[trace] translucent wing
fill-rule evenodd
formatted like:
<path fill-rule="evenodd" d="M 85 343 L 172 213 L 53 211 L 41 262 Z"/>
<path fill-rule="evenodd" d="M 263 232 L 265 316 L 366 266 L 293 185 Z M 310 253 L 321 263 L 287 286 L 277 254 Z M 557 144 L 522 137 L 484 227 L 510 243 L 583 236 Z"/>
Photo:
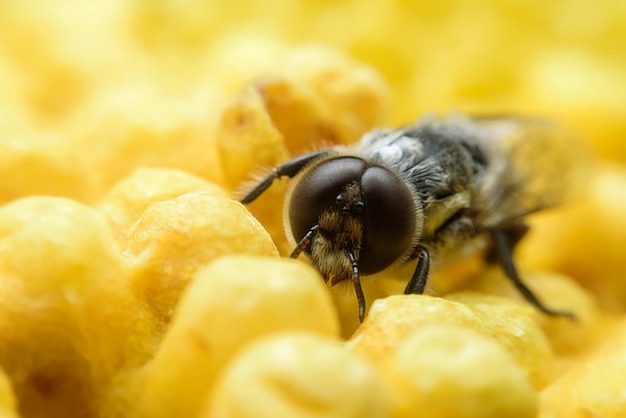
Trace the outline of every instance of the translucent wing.
<path fill-rule="evenodd" d="M 476 194 L 477 199 L 475 207 L 481 209 L 476 216 L 478 229 L 500 228 L 516 222 L 528 214 L 558 205 L 585 187 L 585 181 L 588 164 L 580 144 L 571 133 L 551 122 L 536 119 L 490 117 L 465 119 L 463 123 L 486 156 L 486 168 Z"/>

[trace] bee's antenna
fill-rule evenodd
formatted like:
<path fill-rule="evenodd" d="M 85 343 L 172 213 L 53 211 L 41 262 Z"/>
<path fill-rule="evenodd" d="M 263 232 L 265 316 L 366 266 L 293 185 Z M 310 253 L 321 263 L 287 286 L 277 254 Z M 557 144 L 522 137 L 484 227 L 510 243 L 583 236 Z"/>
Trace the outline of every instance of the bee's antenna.
<path fill-rule="evenodd" d="M 351 262 L 352 266 L 352 278 L 353 284 L 359 307 L 359 318 L 360 322 L 363 322 L 365 315 L 366 306 L 366 302 L 364 294 L 361 286 L 358 262 L 352 250 L 353 249 L 347 249 L 346 252 Z"/>

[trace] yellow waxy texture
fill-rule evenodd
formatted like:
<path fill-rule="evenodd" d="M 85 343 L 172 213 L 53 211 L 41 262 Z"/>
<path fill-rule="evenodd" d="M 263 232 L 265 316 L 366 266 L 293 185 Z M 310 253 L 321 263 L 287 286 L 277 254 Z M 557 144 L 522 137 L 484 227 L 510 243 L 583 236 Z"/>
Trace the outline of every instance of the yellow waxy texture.
<path fill-rule="evenodd" d="M 444 325 L 431 325 L 418 329 L 392 349 L 386 358 L 382 360 L 381 369 L 390 386 L 394 417 L 403 418 L 415 417 L 434 418 L 438 417 L 471 418 L 534 418 L 537 413 L 537 397 L 526 372 L 502 346 L 492 339 L 466 328 Z"/>
<path fill-rule="evenodd" d="M 622 320 L 607 337 L 604 343 L 587 357 L 572 366 L 569 371 L 543 390 L 540 397 L 542 414 L 541 418 L 574 418 L 599 417 L 614 418 L 623 417 L 626 413 L 626 398 L 624 394 L 624 377 L 626 373 L 626 323 Z"/>
<path fill-rule="evenodd" d="M 602 163 L 590 174 L 584 190 L 573 202 L 559 210 L 537 218 L 527 241 L 522 243 L 520 255 L 530 266 L 538 266 L 563 272 L 574 278 L 590 291 L 605 310 L 620 313 L 625 311 L 626 301 L 626 281 L 624 280 L 623 253 L 622 249 L 626 247 L 626 219 L 623 215 L 626 211 L 626 168 L 616 164 Z"/>
<path fill-rule="evenodd" d="M 553 373 L 553 354 L 546 338 L 534 320 L 535 315 L 533 311 L 502 299 L 495 303 L 486 302 L 480 305 L 469 305 L 440 298 L 416 295 L 389 296 L 374 303 L 365 322 L 348 342 L 349 347 L 357 353 L 377 363 L 382 361 L 395 347 L 416 331 L 427 326 L 443 325 L 466 328 L 492 338 L 507 350 L 518 364 L 526 370 L 534 387 L 541 388 L 549 382 Z"/>
<path fill-rule="evenodd" d="M 136 264 L 131 286 L 138 297 L 146 302 L 158 318 L 167 323 L 171 317 L 181 292 L 198 269 L 221 255 L 236 254 L 278 255 L 275 247 L 270 238 L 262 227 L 245 209 L 241 204 L 232 200 L 220 193 L 200 191 L 182 195 L 173 199 L 154 203 L 146 209 L 142 216 L 129 230 L 127 253 L 132 256 Z"/>
<path fill-rule="evenodd" d="M 0 418 L 65 418 L 280 416 L 386 416 L 591 418 L 624 416 L 626 272 L 626 140 L 626 59 L 626 3 L 622 0 L 594 2 L 572 0 L 467 2 L 268 0 L 106 0 L 32 0 L 0 2 L 0 241 Z M 427 292 L 437 297 L 399 297 L 415 263 L 362 280 L 371 316 L 360 326 L 351 282 L 328 289 L 315 271 L 300 262 L 278 259 L 294 250 L 284 237 L 283 202 L 288 180 L 278 181 L 246 209 L 236 200 L 272 168 L 305 152 L 354 143 L 366 131 L 409 123 L 426 114 L 451 112 L 553 119 L 584 139 L 587 149 L 572 142 L 569 150 L 608 159 L 582 172 L 577 198 L 552 212 L 529 216 L 530 232 L 515 248 L 515 261 L 523 279 L 547 306 L 575 312 L 578 321 L 548 317 L 529 306 L 499 270 L 487 270 L 480 255 L 442 270 L 434 257 Z M 541 183 L 544 167 L 558 170 L 561 164 L 534 165 L 535 158 L 521 157 Z"/>
<path fill-rule="evenodd" d="M 278 76 L 261 77 L 253 84 L 263 99 L 265 107 L 273 122 L 283 136 L 287 147 L 292 155 L 312 151 L 314 147 L 351 144 L 371 129 L 380 126 L 384 121 L 388 96 L 388 86 L 372 68 L 349 59 L 343 54 L 320 47 L 308 47 L 296 51 L 288 56 Z"/>
<path fill-rule="evenodd" d="M 387 86 L 377 73 L 369 67 L 351 60 L 343 55 L 324 48 L 307 47 L 297 51 L 287 57 L 277 66 L 278 70 L 269 75 L 263 75 L 252 81 L 222 107 L 213 133 L 228 188 L 237 190 L 236 195 L 240 195 L 254 185 L 254 180 L 270 173 L 271 169 L 294 156 L 339 144 L 345 145 L 355 142 L 366 132 L 382 124 L 388 95 Z M 249 206 L 251 211 L 265 226 L 282 254 L 289 255 L 291 249 L 285 238 L 282 213 L 276 204 L 284 200 L 286 185 L 276 180 L 276 184 Z"/>
<path fill-rule="evenodd" d="M 588 351 L 604 339 L 615 323 L 615 318 L 600 309 L 592 294 L 572 279 L 564 275 L 552 272 L 522 271 L 524 281 L 538 297 L 552 308 L 569 311 L 575 315 L 575 320 L 544 315 L 536 315 L 536 321 L 549 341 L 558 361 L 557 368 L 557 375 L 571 366 L 572 361 L 580 360 Z M 479 290 L 482 293 L 469 294 L 449 295 L 448 298 L 469 304 L 484 303 L 485 299 L 483 292 L 517 300 L 528 305 L 514 287 L 498 269 L 484 274 L 472 284 L 472 288 Z"/>
<path fill-rule="evenodd" d="M 17 410 L 16 399 L 12 389 L 10 381 L 2 369 L 0 369 L 0 418 L 18 418 Z"/>
<path fill-rule="evenodd" d="M 65 417 L 70 410 L 75 417 L 93 417 L 101 406 L 102 399 L 111 389 L 112 380 L 122 367 L 142 365 L 152 354 L 156 344 L 156 327 L 145 309 L 133 296 L 128 286 L 129 268 L 115 246 L 104 217 L 94 210 L 68 199 L 43 197 L 32 197 L 15 201 L 0 208 L 0 362 L 11 380 L 23 416 Z"/>
<path fill-rule="evenodd" d="M 233 188 L 239 185 L 248 178 L 250 172 L 261 166 L 273 167 L 288 159 L 283 137 L 274 125 L 269 115 L 265 109 L 264 104 L 259 92 L 252 88 L 247 88 L 228 102 L 221 112 L 215 134 L 217 141 L 217 149 L 226 178 L 227 183 Z"/>
<path fill-rule="evenodd" d="M 86 199 L 93 198 L 93 183 L 90 178 L 82 173 L 88 170 L 88 166 L 70 148 L 61 135 L 47 132 L 33 132 L 29 130 L 25 132 L 13 133 L 15 132 L 4 133 L 0 138 L 0 178 L 5 179 L 0 185 L 0 202 L 6 202 L 30 194 L 41 194 L 70 196 L 80 199 Z"/>
<path fill-rule="evenodd" d="M 132 224 L 137 221 L 150 204 L 171 199 L 188 192 L 203 190 L 214 194 L 225 196 L 226 192 L 217 185 L 183 171 L 172 169 L 138 168 L 129 176 L 121 180 L 108 191 L 103 200 L 99 203 L 98 207 L 106 216 L 111 225 L 115 236 L 123 249 L 126 245 L 129 229 Z"/>
<path fill-rule="evenodd" d="M 274 332 L 307 330 L 331 337 L 336 337 L 339 331 L 335 309 L 318 273 L 308 266 L 293 260 L 278 261 L 267 258 L 244 256 L 231 256 L 221 258 L 195 274 L 180 303 L 177 312 L 157 354 L 147 367 L 140 400 L 134 416 L 147 417 L 196 416 L 213 388 L 217 377 L 237 352 L 257 338 Z"/>
<path fill-rule="evenodd" d="M 384 386 L 374 367 L 365 360 L 353 355 L 338 342 L 319 335 L 300 333 L 283 333 L 253 342 L 236 357 L 218 380 L 209 406 L 202 417 L 211 418 L 228 417 L 235 418 L 272 417 L 313 418 L 383 418 L 391 416 Z"/>
<path fill-rule="evenodd" d="M 72 140 L 67 146 L 72 148 L 77 155 L 83 156 L 84 161 L 94 172 L 90 173 L 101 193 L 105 191 L 120 178 L 129 174 L 138 166 L 154 166 L 181 169 L 199 175 L 214 182 L 222 182 L 222 171 L 215 150 L 214 138 L 207 134 L 210 119 L 209 115 L 215 107 L 213 103 L 195 102 L 191 99 L 183 101 L 178 98 L 169 98 L 157 89 L 147 89 L 142 86 L 130 85 L 95 97 L 78 115 L 79 123 L 72 127 L 74 134 Z"/>

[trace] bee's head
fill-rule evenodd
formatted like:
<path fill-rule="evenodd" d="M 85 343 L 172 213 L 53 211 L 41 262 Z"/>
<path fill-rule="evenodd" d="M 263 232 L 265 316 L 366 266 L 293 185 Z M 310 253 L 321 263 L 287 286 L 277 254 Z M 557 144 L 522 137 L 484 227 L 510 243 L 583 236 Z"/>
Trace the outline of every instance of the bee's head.
<path fill-rule="evenodd" d="M 354 156 L 333 156 L 311 166 L 297 179 L 287 200 L 288 209 L 287 230 L 298 244 L 310 230 L 317 228 L 317 233 L 305 250 L 327 281 L 330 277 L 334 283 L 351 277 L 354 270 L 347 253 L 353 253 L 358 263 L 358 272 L 363 275 L 371 275 L 407 258 L 420 236 L 423 222 L 422 209 L 416 194 L 406 181 L 390 170 L 382 166 L 369 163 L 364 159 Z"/>

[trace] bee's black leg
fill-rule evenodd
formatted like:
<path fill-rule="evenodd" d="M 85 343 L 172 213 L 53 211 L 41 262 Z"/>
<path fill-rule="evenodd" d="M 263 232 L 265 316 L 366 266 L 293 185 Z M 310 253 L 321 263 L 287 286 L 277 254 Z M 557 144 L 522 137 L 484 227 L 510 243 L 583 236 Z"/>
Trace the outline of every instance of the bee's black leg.
<path fill-rule="evenodd" d="M 529 226 L 523 223 L 508 226 L 506 229 L 501 230 L 506 241 L 506 245 L 510 253 L 512 254 L 518 243 L 529 231 Z M 500 263 L 500 251 L 495 247 L 495 239 L 485 252 L 485 262 L 492 264 Z"/>
<path fill-rule="evenodd" d="M 413 257 L 418 257 L 418 262 L 412 278 L 408 283 L 404 291 L 404 294 L 423 294 L 428 277 L 429 271 L 430 257 L 426 248 L 422 246 L 417 246 L 414 251 Z"/>
<path fill-rule="evenodd" d="M 493 249 L 499 258 L 506 275 L 511 281 L 526 300 L 542 312 L 550 316 L 560 316 L 567 317 L 571 319 L 576 319 L 575 315 L 568 311 L 555 310 L 547 307 L 538 298 L 522 281 L 518 273 L 514 263 L 510 243 L 511 239 L 507 235 L 507 230 L 496 230 L 491 233 L 494 245 Z"/>
<path fill-rule="evenodd" d="M 351 262 L 352 266 L 352 280 L 359 307 L 359 319 L 362 324 L 365 316 L 366 306 L 366 302 L 364 294 L 361 286 L 358 262 L 352 250 L 347 250 L 346 252 Z"/>
<path fill-rule="evenodd" d="M 311 244 L 313 239 L 319 231 L 319 225 L 315 225 L 310 229 L 307 232 L 294 249 L 290 255 L 290 258 L 297 258 L 302 252 L 307 250 Z"/>
<path fill-rule="evenodd" d="M 246 206 L 260 196 L 263 192 L 269 188 L 275 180 L 285 176 L 291 178 L 298 174 L 304 167 L 314 160 L 329 153 L 327 151 L 317 151 L 293 159 L 274 168 L 271 173 L 264 178 L 239 201 Z"/>

